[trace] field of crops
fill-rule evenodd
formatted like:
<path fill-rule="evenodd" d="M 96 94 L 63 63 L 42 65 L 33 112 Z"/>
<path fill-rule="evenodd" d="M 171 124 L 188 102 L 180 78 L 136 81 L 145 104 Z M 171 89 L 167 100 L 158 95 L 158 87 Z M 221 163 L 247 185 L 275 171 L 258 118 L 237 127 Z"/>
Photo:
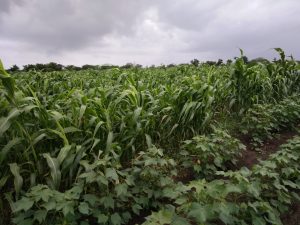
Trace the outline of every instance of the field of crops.
<path fill-rule="evenodd" d="M 107 224 L 111 225 L 132 224 L 157 225 L 170 224 L 175 225 L 212 224 L 247 225 L 282 224 L 283 218 L 291 209 L 291 205 L 300 201 L 300 136 L 296 133 L 300 118 L 300 65 L 291 58 L 287 58 L 281 49 L 277 49 L 280 59 L 274 62 L 246 63 L 242 56 L 229 64 L 214 66 L 205 64 L 168 67 L 93 70 L 49 72 L 32 71 L 9 74 L 0 67 L 0 224 L 32 225 L 37 224 L 81 224 Z M 281 131 L 294 131 L 294 136 L 265 159 L 249 168 L 237 165 L 245 151 L 255 151 L 258 157 L 266 140 L 276 140 Z"/>

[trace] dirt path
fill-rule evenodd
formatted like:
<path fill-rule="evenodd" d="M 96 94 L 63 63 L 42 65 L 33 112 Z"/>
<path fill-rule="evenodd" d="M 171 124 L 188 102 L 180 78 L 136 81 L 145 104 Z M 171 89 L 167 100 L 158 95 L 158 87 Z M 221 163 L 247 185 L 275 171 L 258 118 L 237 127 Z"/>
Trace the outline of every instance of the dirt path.
<path fill-rule="evenodd" d="M 259 163 L 259 160 L 266 160 L 269 156 L 271 154 L 277 151 L 280 145 L 284 144 L 285 143 L 299 133 L 296 131 L 282 131 L 280 134 L 276 135 L 273 139 L 267 140 L 264 142 L 260 152 L 256 151 L 251 145 L 251 141 L 249 137 L 244 137 L 240 138 L 242 143 L 246 146 L 246 150 L 242 153 L 242 157 L 238 158 L 237 167 L 238 169 L 244 166 L 245 166 L 250 169 L 251 169 L 253 165 Z"/>
<path fill-rule="evenodd" d="M 297 203 L 293 203 L 291 207 L 290 206 L 290 211 L 282 216 L 282 218 L 281 218 L 284 225 L 300 225 L 300 204 L 298 201 Z"/>
<path fill-rule="evenodd" d="M 241 138 L 242 143 L 246 146 L 246 150 L 238 160 L 237 167 L 238 168 L 245 166 L 251 169 L 253 165 L 257 164 L 261 160 L 266 160 L 269 156 L 271 154 L 275 152 L 279 149 L 279 146 L 285 143 L 290 139 L 297 135 L 299 133 L 296 131 L 283 131 L 272 139 L 265 141 L 262 147 L 260 152 L 255 151 L 251 146 L 250 142 L 250 138 L 246 137 Z M 290 208 L 288 213 L 283 214 L 281 218 L 284 225 L 300 225 L 300 201 L 293 203 Z"/>

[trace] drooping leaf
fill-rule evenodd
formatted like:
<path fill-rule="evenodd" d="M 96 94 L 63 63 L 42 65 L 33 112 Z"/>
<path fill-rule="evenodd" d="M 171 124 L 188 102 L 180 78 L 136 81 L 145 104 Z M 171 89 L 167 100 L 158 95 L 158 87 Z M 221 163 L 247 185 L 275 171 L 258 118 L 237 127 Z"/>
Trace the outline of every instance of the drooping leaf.
<path fill-rule="evenodd" d="M 16 193 L 17 198 L 22 188 L 23 184 L 23 179 L 20 174 L 20 170 L 19 166 L 15 163 L 11 163 L 13 164 L 9 164 L 10 168 L 10 170 L 14 176 L 14 186 Z"/>
<path fill-rule="evenodd" d="M 3 147 L 3 148 L 0 152 L 0 164 L 2 164 L 2 163 L 6 158 L 7 155 L 12 148 L 17 145 L 22 141 L 22 138 L 15 138 L 11 140 Z"/>
<path fill-rule="evenodd" d="M 21 111 L 19 109 L 15 108 L 13 109 L 12 110 L 7 117 L 4 117 L 0 118 L 0 136 L 1 136 L 8 130 L 11 125 L 11 120 L 21 114 Z"/>
<path fill-rule="evenodd" d="M 58 159 L 54 158 L 51 157 L 49 153 L 44 153 L 43 156 L 45 158 L 50 169 L 50 172 L 52 180 L 53 187 L 54 189 L 58 189 L 60 185 L 61 179 L 61 173 Z"/>

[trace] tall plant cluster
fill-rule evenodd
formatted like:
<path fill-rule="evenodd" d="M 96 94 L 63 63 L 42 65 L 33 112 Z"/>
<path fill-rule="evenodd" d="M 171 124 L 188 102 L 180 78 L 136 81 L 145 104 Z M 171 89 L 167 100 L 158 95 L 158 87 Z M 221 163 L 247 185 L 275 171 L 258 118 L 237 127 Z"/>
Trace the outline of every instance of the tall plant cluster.
<path fill-rule="evenodd" d="M 250 126 L 253 112 L 257 112 L 257 105 L 265 105 L 272 117 L 281 119 L 280 128 L 285 122 L 282 110 L 272 110 L 272 105 L 288 106 L 293 112 L 292 124 L 298 119 L 298 102 L 294 100 L 284 100 L 300 93 L 299 66 L 293 59 L 287 60 L 282 49 L 277 49 L 280 55 L 280 60 L 273 62 L 247 64 L 243 59 L 243 54 L 232 64 L 219 66 L 199 65 L 182 65 L 166 68 L 139 68 L 119 69 L 48 72 L 35 71 L 15 73 L 12 78 L 0 65 L 0 187 L 0 210 L 5 218 L 5 206 L 9 201 L 15 224 L 77 224 L 75 223 L 123 224 L 144 209 L 158 209 L 166 198 L 174 199 L 184 192 L 185 187 L 174 185 L 173 178 L 177 176 L 177 169 L 181 167 L 177 154 L 183 150 L 194 156 L 188 156 L 191 165 L 195 159 L 202 164 L 193 167 L 201 178 L 209 176 L 211 180 L 217 170 L 226 170 L 226 164 L 234 164 L 235 159 L 245 147 L 225 131 L 214 127 L 232 120 L 241 121 L 247 125 L 249 133 L 265 132 Z"/>

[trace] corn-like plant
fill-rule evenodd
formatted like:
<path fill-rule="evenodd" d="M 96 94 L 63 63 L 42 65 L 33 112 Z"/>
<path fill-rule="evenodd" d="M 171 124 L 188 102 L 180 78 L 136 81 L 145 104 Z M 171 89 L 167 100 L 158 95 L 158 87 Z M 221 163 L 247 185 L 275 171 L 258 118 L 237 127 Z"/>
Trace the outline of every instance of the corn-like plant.
<path fill-rule="evenodd" d="M 193 154 L 198 154 L 200 162 L 205 161 L 201 170 L 202 176 L 213 175 L 216 170 L 227 169 L 225 163 L 232 162 L 243 146 L 228 133 L 222 131 L 214 132 L 213 127 L 228 121 L 233 121 L 239 124 L 243 117 L 250 118 L 253 112 L 257 111 L 257 105 L 262 105 L 261 109 L 271 108 L 270 118 L 261 112 L 263 124 L 276 119 L 280 122 L 275 128 L 294 123 L 297 119 L 299 101 L 291 101 L 281 104 L 292 96 L 299 94 L 299 66 L 293 58 L 287 59 L 282 49 L 276 49 L 281 57 L 279 61 L 250 64 L 243 61 L 243 52 L 232 64 L 216 66 L 206 65 L 181 65 L 170 67 L 93 70 L 49 72 L 31 71 L 8 74 L 0 64 L 0 191 L 6 195 L 0 195 L 0 218 L 10 218 L 3 207 L 7 202 L 11 202 L 11 210 L 15 217 L 15 223 L 51 223 L 56 220 L 60 222 L 91 222 L 95 220 L 116 225 L 129 220 L 128 214 L 139 213 L 144 206 L 143 202 L 148 197 L 152 200 L 146 204 L 148 208 L 158 208 L 166 196 L 174 198 L 178 194 L 180 187 L 174 185 L 173 180 L 165 174 L 174 170 L 173 161 L 168 159 L 179 153 L 181 145 L 185 140 L 185 148 Z M 146 176 L 136 177 L 136 182 L 140 182 L 136 189 L 129 185 L 133 175 L 142 173 Z M 254 133 L 269 132 L 269 127 L 261 130 L 248 126 L 248 131 Z M 94 194 L 98 197 L 96 201 L 84 198 L 85 193 Z M 90 207 L 98 208 L 105 207 L 104 214 L 90 211 Z M 165 149 L 165 156 L 158 157 L 160 151 L 153 153 L 155 146 L 159 149 Z M 53 197 L 53 202 L 47 202 L 43 195 Z M 110 200 L 108 205 L 103 205 L 106 200 L 114 199 L 114 208 Z M 125 214 L 117 214 L 125 207 Z M 165 181 L 167 188 L 161 193 Z M 104 186 L 104 192 L 96 192 Z M 142 190 L 147 186 L 146 195 Z M 53 216 L 54 220 L 44 219 Z M 124 194 L 131 187 L 131 192 Z M 273 105 L 282 107 L 274 109 Z M 66 205 L 62 203 L 59 199 L 63 199 Z M 98 219 L 95 215 L 102 215 Z"/>

